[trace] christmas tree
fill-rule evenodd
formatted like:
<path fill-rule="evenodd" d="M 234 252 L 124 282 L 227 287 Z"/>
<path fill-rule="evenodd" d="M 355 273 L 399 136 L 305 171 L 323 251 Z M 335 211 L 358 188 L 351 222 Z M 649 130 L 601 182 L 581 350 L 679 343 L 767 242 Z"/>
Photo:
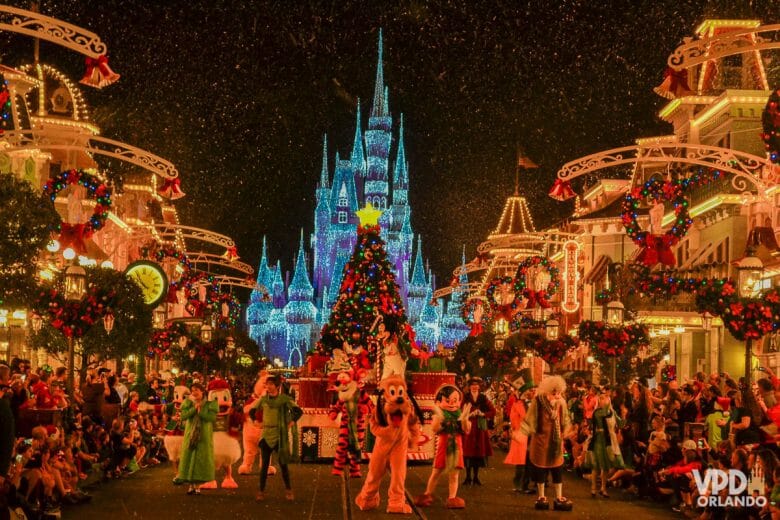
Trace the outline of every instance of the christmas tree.
<path fill-rule="evenodd" d="M 374 362 L 376 354 L 373 338 L 379 322 L 383 321 L 390 332 L 397 332 L 400 346 L 408 355 L 411 328 L 408 324 L 404 307 L 391 265 L 387 258 L 385 243 L 380 236 L 380 227 L 377 223 L 382 212 L 373 208 L 370 203 L 363 209 L 356 213 L 361 220 L 357 230 L 357 240 L 352 256 L 345 266 L 338 297 L 330 315 L 329 322 L 323 326 L 317 347 L 320 353 L 330 355 L 334 348 L 343 348 L 346 341 L 350 350 L 361 346 L 368 349 L 369 357 Z"/>

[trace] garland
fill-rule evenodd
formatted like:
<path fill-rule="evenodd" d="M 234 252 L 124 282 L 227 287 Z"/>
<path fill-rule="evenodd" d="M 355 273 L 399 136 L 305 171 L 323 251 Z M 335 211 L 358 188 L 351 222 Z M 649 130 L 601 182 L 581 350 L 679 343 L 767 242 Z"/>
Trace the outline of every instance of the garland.
<path fill-rule="evenodd" d="M 517 313 L 509 323 L 509 327 L 510 331 L 515 332 L 522 329 L 544 329 L 549 318 L 557 317 L 556 315 L 550 315 L 548 318 L 540 320 L 536 320 L 529 316 Z"/>
<path fill-rule="evenodd" d="M 547 363 L 552 366 L 564 360 L 573 348 L 577 347 L 577 342 L 569 336 L 565 335 L 560 338 L 552 340 L 546 339 L 539 339 L 534 342 L 532 349 L 537 356 L 542 358 Z"/>
<path fill-rule="evenodd" d="M 535 268 L 540 266 L 544 268 L 550 276 L 550 280 L 545 289 L 537 291 L 529 288 L 524 289 L 523 294 L 528 301 L 526 308 L 530 309 L 539 306 L 543 308 L 550 308 L 549 298 L 556 294 L 560 286 L 559 269 L 547 257 L 539 256 L 532 256 L 525 259 L 518 267 L 515 277 L 516 280 L 522 280 L 525 285 L 527 271 L 531 268 Z"/>
<path fill-rule="evenodd" d="M 492 280 L 486 290 L 486 295 L 488 303 L 496 317 L 503 318 L 510 322 L 512 321 L 514 317 L 521 309 L 520 305 L 522 300 L 525 287 L 525 280 L 507 276 L 502 277 L 497 277 Z M 495 292 L 502 286 L 511 290 L 515 298 L 509 304 L 497 300 Z"/>
<path fill-rule="evenodd" d="M 636 187 L 630 193 L 626 195 L 622 205 L 622 220 L 627 234 L 640 249 L 638 261 L 647 266 L 652 266 L 660 262 L 666 265 L 675 265 L 675 258 L 671 251 L 671 247 L 677 244 L 681 238 L 685 236 L 692 222 L 688 212 L 688 203 L 684 195 L 682 184 L 678 181 L 665 181 L 655 178 L 647 181 L 642 188 Z M 648 197 L 657 202 L 666 201 L 671 201 L 674 208 L 676 220 L 671 229 L 662 235 L 657 235 L 641 230 L 637 221 L 637 210 L 644 199 Z"/>
<path fill-rule="evenodd" d="M 187 342 L 184 348 L 192 342 L 194 345 L 193 337 L 188 331 L 185 325 L 180 322 L 170 322 L 166 328 L 154 332 L 150 340 L 147 350 L 147 358 L 153 359 L 157 356 L 165 360 L 171 360 L 172 348 L 180 347 L 179 342 L 181 337 L 187 337 Z"/>
<path fill-rule="evenodd" d="M 462 305 L 461 312 L 461 316 L 465 324 L 471 328 L 470 336 L 476 336 L 480 334 L 484 331 L 484 324 L 490 322 L 493 317 L 493 308 L 485 302 L 482 298 L 470 298 Z M 475 318 L 475 313 L 479 308 L 480 310 Z M 481 311 L 481 317 L 479 313 Z"/>
<path fill-rule="evenodd" d="M 96 322 L 109 312 L 116 295 L 115 290 L 102 288 L 94 284 L 89 284 L 85 295 L 80 301 L 66 301 L 63 293 L 53 287 L 39 291 L 32 307 L 40 314 L 48 314 L 50 324 L 67 338 L 77 339 L 83 337 Z"/>
<path fill-rule="evenodd" d="M 92 216 L 84 223 L 74 224 L 66 223 L 60 220 L 55 229 L 60 234 L 59 239 L 63 248 L 71 246 L 78 254 L 86 254 L 86 246 L 84 241 L 90 239 L 94 233 L 103 227 L 108 216 L 108 212 L 111 206 L 111 190 L 97 177 L 81 169 L 72 169 L 60 173 L 49 179 L 44 186 L 43 191 L 54 202 L 58 193 L 71 184 L 80 184 L 86 188 L 88 197 L 96 201 Z"/>
<path fill-rule="evenodd" d="M 762 113 L 762 121 L 763 131 L 760 135 L 765 144 L 765 148 L 771 162 L 776 164 L 780 163 L 780 133 L 777 131 L 780 126 L 780 89 L 772 92 Z"/>
<path fill-rule="evenodd" d="M 649 343 L 647 327 L 641 324 L 635 324 L 622 327 L 611 327 L 602 321 L 585 320 L 580 323 L 578 334 L 580 339 L 589 343 L 592 350 L 598 355 L 609 357 L 615 357 L 623 355 L 626 348 Z"/>
<path fill-rule="evenodd" d="M 10 92 L 8 88 L 8 83 L 4 76 L 0 74 L 0 135 L 4 134 L 4 130 L 7 126 L 11 115 L 11 101 Z"/>
<path fill-rule="evenodd" d="M 612 288 L 607 289 L 601 289 L 595 296 L 595 300 L 597 304 L 601 305 L 605 305 L 617 299 L 617 296 L 615 292 Z"/>
<path fill-rule="evenodd" d="M 166 246 L 158 249 L 153 253 L 158 263 L 162 264 L 165 258 L 174 258 L 185 271 L 191 271 L 193 267 L 186 254 L 175 248 L 170 246 Z"/>
<path fill-rule="evenodd" d="M 216 324 L 217 328 L 224 329 L 230 329 L 235 328 L 240 318 L 242 309 L 241 303 L 237 297 L 230 293 L 217 293 L 211 305 L 211 311 L 213 315 L 217 317 Z"/>

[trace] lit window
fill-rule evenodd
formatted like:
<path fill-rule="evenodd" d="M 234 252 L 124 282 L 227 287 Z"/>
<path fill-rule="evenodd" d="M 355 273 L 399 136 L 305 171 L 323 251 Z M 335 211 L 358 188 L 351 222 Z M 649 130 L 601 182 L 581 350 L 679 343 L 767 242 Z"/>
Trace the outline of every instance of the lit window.
<path fill-rule="evenodd" d="M 343 211 L 339 211 L 338 214 L 338 223 L 347 223 L 347 212 Z"/>
<path fill-rule="evenodd" d="M 348 204 L 347 197 L 345 196 L 341 196 L 343 197 L 339 197 L 338 204 L 339 207 L 346 207 Z"/>

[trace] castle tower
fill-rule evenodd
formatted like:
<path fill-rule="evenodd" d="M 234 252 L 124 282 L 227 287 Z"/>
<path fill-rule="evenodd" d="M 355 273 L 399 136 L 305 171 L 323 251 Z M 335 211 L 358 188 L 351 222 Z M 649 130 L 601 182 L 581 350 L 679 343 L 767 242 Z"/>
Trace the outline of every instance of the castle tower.
<path fill-rule="evenodd" d="M 273 306 L 270 293 L 271 289 L 270 271 L 268 266 L 266 237 L 264 236 L 263 241 L 261 257 L 256 280 L 257 286 L 261 286 L 266 288 L 268 292 L 256 288 L 252 290 L 250 297 L 250 303 L 247 308 L 246 320 L 248 327 L 249 336 L 263 349 L 264 347 L 263 335 L 265 326 L 269 318 Z"/>
<path fill-rule="evenodd" d="M 382 33 L 380 29 L 378 49 L 378 56 L 373 104 L 370 115 L 368 129 L 365 134 L 365 138 L 367 149 L 367 169 L 364 190 L 364 202 L 370 202 L 373 206 L 384 210 L 388 208 L 389 189 L 388 182 L 388 161 L 391 139 L 392 118 L 389 111 L 388 98 L 388 92 L 384 84 L 383 69 L 383 50 Z M 382 231 L 386 232 L 387 224 L 385 224 Z"/>
<path fill-rule="evenodd" d="M 288 302 L 284 309 L 284 315 L 288 325 L 287 346 L 288 357 L 286 361 L 287 366 L 299 366 L 303 364 L 304 354 L 311 346 L 312 326 L 315 321 L 317 310 L 313 303 L 314 289 L 309 280 L 304 253 L 303 232 L 301 231 L 300 244 L 292 282 L 288 288 Z"/>
<path fill-rule="evenodd" d="M 360 100 L 358 97 L 357 104 L 355 130 L 352 151 L 350 158 L 353 168 L 357 193 L 363 193 L 364 187 L 364 179 L 367 170 L 361 122 L 361 109 Z"/>
<path fill-rule="evenodd" d="M 331 257 L 326 248 L 317 246 L 327 244 L 331 221 L 330 193 L 327 152 L 327 134 L 323 138 L 323 148 L 322 167 L 320 180 L 316 195 L 317 201 L 315 212 L 315 220 L 311 246 L 314 256 L 313 276 L 315 286 L 325 285 L 331 266 Z"/>
<path fill-rule="evenodd" d="M 426 279 L 421 249 L 421 237 L 418 235 L 417 249 L 412 273 L 411 273 L 407 296 L 409 320 L 412 323 L 416 323 L 419 319 L 423 309 L 425 296 L 428 283 Z"/>
<path fill-rule="evenodd" d="M 462 319 L 462 306 L 464 302 L 465 296 L 468 292 L 468 276 L 466 270 L 465 245 L 462 256 L 462 264 L 458 280 L 458 285 L 453 291 L 449 302 L 441 320 L 441 334 L 440 341 L 447 347 L 453 347 L 468 336 L 469 332 L 469 328 Z"/>

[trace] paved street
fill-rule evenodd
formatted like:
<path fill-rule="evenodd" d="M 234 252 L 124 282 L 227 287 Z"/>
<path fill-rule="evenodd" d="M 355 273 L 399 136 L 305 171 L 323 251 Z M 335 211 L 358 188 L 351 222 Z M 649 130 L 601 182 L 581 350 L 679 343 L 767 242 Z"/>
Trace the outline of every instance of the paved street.
<path fill-rule="evenodd" d="M 352 480 L 347 488 L 330 473 L 330 465 L 306 465 L 292 466 L 291 471 L 296 498 L 292 504 L 282 500 L 283 488 L 280 476 L 269 477 L 266 502 L 261 504 L 253 502 L 258 479 L 256 475 L 237 477 L 240 489 L 232 491 L 211 491 L 199 496 L 185 496 L 185 488 L 171 485 L 172 470 L 168 466 L 143 470 L 120 481 L 113 481 L 96 486 L 92 503 L 63 509 L 64 520 L 104 520 L 110 517 L 148 519 L 158 518 L 195 520 L 218 519 L 233 515 L 237 518 L 292 519 L 385 519 L 399 516 L 385 514 L 387 480 L 384 485 L 380 510 L 362 513 L 353 503 L 363 480 Z M 437 503 L 416 513 L 414 517 L 434 519 L 513 518 L 533 519 L 551 517 L 565 517 L 581 519 L 625 518 L 662 519 L 685 518 L 668 507 L 637 500 L 631 502 L 623 492 L 613 491 L 610 499 L 591 499 L 587 482 L 569 473 L 565 477 L 564 492 L 576 503 L 572 513 L 542 512 L 533 509 L 533 496 L 515 496 L 511 491 L 511 469 L 500 464 L 500 457 L 490 460 L 495 465 L 480 474 L 484 486 L 463 489 L 461 495 L 467 502 L 467 510 L 453 511 L 444 508 L 445 482 L 441 481 Z M 420 465 L 410 468 L 407 480 L 407 492 L 412 496 L 423 492 L 431 466 Z M 345 507 L 345 496 L 350 496 L 349 508 Z"/>

